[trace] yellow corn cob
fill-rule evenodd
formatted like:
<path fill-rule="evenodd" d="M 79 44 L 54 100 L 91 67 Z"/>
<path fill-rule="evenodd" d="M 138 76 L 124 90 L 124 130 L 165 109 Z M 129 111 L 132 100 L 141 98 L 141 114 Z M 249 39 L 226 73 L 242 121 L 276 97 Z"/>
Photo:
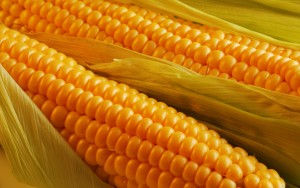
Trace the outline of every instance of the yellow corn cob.
<path fill-rule="evenodd" d="M 101 179 L 119 187 L 221 187 L 247 187 L 252 188 L 285 187 L 285 183 L 275 170 L 269 169 L 254 157 L 248 155 L 246 151 L 238 147 L 233 147 L 213 130 L 208 130 L 206 126 L 166 105 L 142 94 L 126 85 L 95 75 L 91 72 L 86 70 L 72 59 L 16 31 L 0 25 L 0 63 L 31 98 L 55 127 L 84 161 L 96 172 Z"/>
<path fill-rule="evenodd" d="M 19 28 L 21 30 L 39 32 L 47 32 L 74 36 L 91 38 L 112 43 L 149 55 L 165 59 L 184 66 L 194 71 L 204 75 L 211 75 L 234 80 L 242 83 L 249 84 L 284 93 L 295 95 L 300 95 L 300 51 L 293 50 L 273 45 L 266 42 L 260 41 L 246 37 L 224 32 L 215 28 L 199 25 L 159 14 L 139 7 L 134 5 L 115 3 L 99 0 L 89 0 L 85 1 L 71 0 L 62 1 L 60 0 L 43 1 L 39 0 L 27 0 L 15 2 L 11 0 L 2 0 L 0 15 L 0 20 L 9 27 Z"/>

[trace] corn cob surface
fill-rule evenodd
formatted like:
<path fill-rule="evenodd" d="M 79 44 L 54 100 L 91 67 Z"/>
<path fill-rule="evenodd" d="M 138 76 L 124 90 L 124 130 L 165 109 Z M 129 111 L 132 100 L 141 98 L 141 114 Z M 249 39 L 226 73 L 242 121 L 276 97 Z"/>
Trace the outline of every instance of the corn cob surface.
<path fill-rule="evenodd" d="M 0 63 L 41 110 L 54 126 L 78 154 L 95 172 L 101 179 L 117 187 L 253 187 L 285 187 L 285 183 L 275 170 L 269 169 L 241 148 L 232 146 L 216 132 L 208 129 L 205 125 L 165 104 L 147 96 L 126 85 L 98 76 L 79 65 L 71 58 L 51 48 L 16 31 L 0 25 Z"/>
<path fill-rule="evenodd" d="M 251 38 L 230 33 L 206 26 L 200 25 L 160 14 L 134 5 L 117 3 L 99 0 L 88 0 L 84 1 L 72 0 L 63 1 L 61 0 L 51 0 L 47 1 L 35 0 L 14 1 L 10 0 L 1 0 L 0 20 L 9 27 L 13 27 L 26 32 L 46 32 L 73 36 L 90 38 L 115 44 L 142 53 L 152 56 L 168 60 L 186 67 L 203 75 L 210 75 L 233 80 L 243 83 L 252 85 L 288 94 L 300 96 L 300 51 L 276 46 L 266 42 L 257 40 Z"/>

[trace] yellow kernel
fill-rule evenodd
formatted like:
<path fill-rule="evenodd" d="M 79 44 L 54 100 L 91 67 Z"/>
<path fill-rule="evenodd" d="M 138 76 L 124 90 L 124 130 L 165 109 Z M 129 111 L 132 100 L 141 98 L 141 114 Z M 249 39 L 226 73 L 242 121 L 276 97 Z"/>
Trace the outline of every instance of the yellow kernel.
<path fill-rule="evenodd" d="M 29 79 L 28 84 L 28 88 L 31 92 L 36 93 L 38 93 L 38 89 L 40 80 L 41 80 L 44 75 L 45 74 L 41 71 L 37 71 L 33 73 Z"/>
<path fill-rule="evenodd" d="M 100 166 L 104 166 L 104 165 L 109 157 L 110 157 L 111 154 L 112 156 L 112 151 L 110 151 L 106 148 L 99 148 L 97 151 L 96 156 L 96 160 L 98 165 Z M 114 166 L 109 167 L 111 168 Z M 107 171 L 106 172 L 107 174 Z"/>
<path fill-rule="evenodd" d="M 104 166 L 103 168 L 106 173 L 111 176 L 117 175 L 116 174 L 116 172 L 114 168 L 114 163 L 117 156 L 115 153 L 111 153 L 113 154 L 110 154 L 106 161 L 105 160 Z"/>
<path fill-rule="evenodd" d="M 101 126 L 99 122 L 95 120 L 94 120 L 90 122 L 87 127 L 85 132 L 85 136 L 86 140 L 90 142 L 91 143 L 95 143 L 95 138 L 98 130 L 100 126 Z"/>
<path fill-rule="evenodd" d="M 108 149 L 114 151 L 116 146 L 116 144 L 118 140 L 118 139 L 122 133 L 123 132 L 119 129 L 120 128 L 114 127 L 110 129 L 106 139 L 106 145 Z M 127 147 L 126 149 L 126 153 L 127 152 L 130 143 L 130 139 Z"/>
<path fill-rule="evenodd" d="M 204 159 L 203 160 L 203 164 L 211 168 L 215 168 L 214 167 L 220 155 L 218 152 L 219 151 L 213 150 L 209 150 L 205 155 Z"/>
<path fill-rule="evenodd" d="M 128 11 L 129 10 L 125 7 L 119 7 L 117 8 L 113 11 L 112 16 L 113 18 L 120 19 L 120 17 Z"/>
<path fill-rule="evenodd" d="M 215 170 L 220 173 L 220 174 L 225 175 L 227 171 L 231 165 L 232 164 L 232 160 L 226 155 L 221 155 L 218 159 L 216 163 Z"/>
<path fill-rule="evenodd" d="M 55 101 L 58 93 L 61 88 L 65 85 L 65 81 L 60 79 L 57 79 L 52 82 L 51 83 L 47 89 L 47 93 L 46 94 L 49 99 L 53 101 Z"/>
<path fill-rule="evenodd" d="M 67 10 L 63 9 L 61 10 L 57 13 L 57 14 L 54 19 L 54 23 L 57 27 L 61 27 L 63 24 L 65 19 L 69 16 L 69 12 Z"/>
<path fill-rule="evenodd" d="M 232 70 L 235 66 L 237 62 L 237 61 L 233 56 L 227 55 L 223 57 L 220 62 L 219 67 L 220 71 L 226 73 L 231 74 Z"/>
<path fill-rule="evenodd" d="M 158 145 L 159 145 L 166 148 L 171 135 L 174 133 L 174 129 L 173 129 L 169 127 L 163 127 L 159 132 L 157 136 L 157 140 L 156 140 Z"/>
<path fill-rule="evenodd" d="M 231 45 L 231 41 L 226 39 L 219 41 L 217 46 L 216 47 L 217 50 L 224 50 L 230 43 Z"/>
<path fill-rule="evenodd" d="M 131 138 L 128 143 L 126 150 L 126 155 L 130 158 L 135 158 L 137 157 L 138 151 L 142 141 L 139 137 L 135 136 Z"/>
<path fill-rule="evenodd" d="M 69 145 L 74 149 L 72 150 L 76 150 L 78 144 L 80 140 L 80 139 L 77 135 L 73 134 L 69 137 L 68 141 Z"/>
<path fill-rule="evenodd" d="M 125 176 L 126 166 L 129 161 L 129 160 L 126 156 L 120 155 L 116 157 L 114 164 L 114 166 L 116 173 L 122 176 Z"/>
<path fill-rule="evenodd" d="M 50 117 L 50 122 L 51 120 L 52 125 L 58 128 L 62 128 L 64 127 L 64 123 L 66 118 L 68 114 L 68 110 L 65 107 L 61 106 L 56 106 L 53 110 Z"/>
<path fill-rule="evenodd" d="M 158 43 L 159 46 L 165 47 L 166 43 L 168 40 L 168 39 L 172 37 L 174 35 L 170 32 L 167 32 L 165 33 L 159 38 Z"/>
<path fill-rule="evenodd" d="M 270 75 L 270 73 L 266 71 L 262 71 L 258 73 L 254 81 L 254 85 L 257 86 L 261 87 L 265 87 L 265 86 L 266 81 Z"/>
<path fill-rule="evenodd" d="M 253 84 L 257 75 L 259 72 L 258 68 L 254 66 L 249 67 L 246 71 L 245 70 L 244 79 L 245 83 L 249 84 Z"/>
<path fill-rule="evenodd" d="M 281 56 L 275 55 L 273 57 L 272 56 L 268 62 L 267 67 L 267 71 L 271 73 L 274 73 L 275 72 L 275 68 L 276 66 L 281 60 L 282 59 Z"/>
<path fill-rule="evenodd" d="M 218 44 L 220 40 L 216 38 L 210 38 L 212 39 L 207 39 L 209 40 L 205 41 L 204 45 L 208 46 L 209 48 L 213 50 L 216 49 L 217 49 Z"/>
<path fill-rule="evenodd" d="M 186 48 L 185 44 L 183 43 L 188 43 L 185 39 L 182 43 L 181 37 L 177 36 L 178 35 L 174 35 L 167 39 L 167 40 L 165 44 L 165 46 L 166 50 L 170 51 L 174 51 L 176 49 L 175 53 L 178 53 L 184 51 L 184 48 Z M 183 49 L 181 49 L 182 47 Z M 183 46 L 180 46 L 181 45 Z"/>
<path fill-rule="evenodd" d="M 139 52 L 141 52 L 145 45 L 148 40 L 148 37 L 146 35 L 142 34 L 138 34 L 133 41 L 131 46 L 132 50 Z"/>
<path fill-rule="evenodd" d="M 151 166 L 149 164 L 145 163 L 142 164 L 138 166 L 140 167 L 138 167 L 136 172 L 136 176 L 135 178 L 138 184 L 146 184 L 147 180 L 147 176 L 151 168 Z"/>
<path fill-rule="evenodd" d="M 136 16 L 132 16 L 131 19 L 130 17 L 127 23 L 130 28 L 133 29 L 138 29 L 139 26 L 142 21 L 144 20 L 142 16 L 138 15 L 134 15 Z M 148 23 L 147 21 L 144 23 L 149 25 L 150 23 L 148 19 Z M 142 29 L 141 27 L 140 29 Z"/>
<path fill-rule="evenodd" d="M 88 16 L 92 11 L 92 9 L 90 7 L 86 6 L 84 7 L 79 11 L 77 16 L 79 16 L 77 17 L 83 20 L 86 21 Z"/>
<path fill-rule="evenodd" d="M 292 68 L 292 67 L 299 66 L 299 63 L 297 61 L 293 60 L 290 60 L 285 63 L 284 64 L 281 68 L 280 73 L 280 75 L 284 78 L 286 73 L 288 73 L 286 72 Z"/>
<path fill-rule="evenodd" d="M 95 166 L 97 166 L 96 155 L 98 148 L 94 145 L 89 145 L 87 149 L 84 157 L 85 161 L 88 165 Z"/>
<path fill-rule="evenodd" d="M 148 36 L 148 38 L 151 38 L 155 31 L 157 31 L 160 27 L 158 23 L 153 22 L 153 23 L 150 24 L 146 26 L 146 28 L 144 30 L 144 34 Z"/>
<path fill-rule="evenodd" d="M 193 28 L 194 29 L 189 30 L 186 34 L 185 38 L 187 38 L 193 41 L 195 41 L 197 38 L 201 33 L 201 31 L 197 29 Z"/>
<path fill-rule="evenodd" d="M 122 25 L 118 26 L 116 30 L 115 30 L 113 35 L 115 40 L 122 43 L 123 42 L 126 35 L 129 32 L 130 28 L 125 24 L 120 24 Z"/>
<path fill-rule="evenodd" d="M 204 158 L 209 150 L 208 146 L 206 144 L 202 143 L 196 143 L 190 155 L 190 159 L 195 162 L 199 164 L 203 164 L 202 163 L 204 159 Z"/>
<path fill-rule="evenodd" d="M 174 22 L 172 19 L 165 18 L 167 19 L 162 20 L 160 24 L 160 25 L 162 28 L 166 28 Z"/>
<path fill-rule="evenodd" d="M 171 185 L 170 183 L 170 188 L 180 188 L 184 187 L 185 183 L 185 182 L 182 178 L 178 177 L 175 177 L 172 181 Z"/>
<path fill-rule="evenodd" d="M 8 40 L 4 40 L 1 45 L 1 50 L 4 52 L 6 52 L 10 54 L 10 53 L 12 49 L 17 43 L 18 42 L 12 39 L 6 39 Z"/>
<path fill-rule="evenodd" d="M 267 66 L 269 61 L 274 55 L 274 54 L 266 52 L 265 52 L 261 55 L 260 55 L 258 59 L 254 61 L 258 61 L 253 63 L 254 64 L 261 70 L 267 70 Z"/>
<path fill-rule="evenodd" d="M 146 184 L 150 187 L 158 187 L 158 181 L 160 177 L 160 174 L 162 174 L 162 171 L 158 168 L 151 168 L 147 176 L 146 180 Z M 161 178 L 161 182 L 162 180 L 164 178 Z"/>
<path fill-rule="evenodd" d="M 211 53 L 211 49 L 206 46 L 200 46 L 196 51 L 194 55 L 194 58 L 195 62 L 199 63 L 203 65 L 207 64 L 207 59 L 210 53 Z"/>
<path fill-rule="evenodd" d="M 62 29 L 65 31 L 69 32 L 70 30 L 70 28 L 76 19 L 77 18 L 73 15 L 70 15 L 66 17 L 62 24 Z"/>
<path fill-rule="evenodd" d="M 148 162 L 148 160 L 150 156 L 150 152 L 151 152 L 154 145 L 150 142 L 146 140 L 141 143 L 137 153 L 137 159 L 142 162 Z"/>
<path fill-rule="evenodd" d="M 184 180 L 189 181 L 193 181 L 195 177 L 197 171 L 199 167 L 198 164 L 192 161 L 188 161 L 185 166 L 183 170 L 183 172 L 182 176 Z"/>
<path fill-rule="evenodd" d="M 106 142 L 108 135 L 110 131 L 110 127 L 106 124 L 102 124 L 102 126 L 101 124 L 95 136 L 95 143 L 99 148 L 106 147 Z"/>
<path fill-rule="evenodd" d="M 193 149 L 197 143 L 197 140 L 192 137 L 185 137 L 181 143 L 180 147 L 179 148 L 179 153 L 184 156 L 187 157 L 189 157 L 191 154 Z"/>
<path fill-rule="evenodd" d="M 207 33 L 202 33 L 197 37 L 196 42 L 198 42 L 202 45 L 207 41 L 210 39 L 210 35 Z"/>
<path fill-rule="evenodd" d="M 177 42 L 175 46 L 174 51 L 176 54 L 185 54 L 188 47 L 192 42 L 190 39 L 182 38 L 184 39 L 181 39 Z"/>
<path fill-rule="evenodd" d="M 230 77 L 230 75 L 226 73 L 222 73 L 218 75 L 218 77 L 226 79 L 229 79 Z"/>
<path fill-rule="evenodd" d="M 11 6 L 9 9 L 10 16 L 11 15 L 15 17 L 19 17 L 20 13 L 23 11 L 23 7 L 19 4 L 16 3 L 12 5 Z"/>
<path fill-rule="evenodd" d="M 70 34 L 70 35 L 75 36 L 76 36 L 81 27 L 84 23 L 83 20 L 79 19 L 78 19 L 74 21 L 73 22 L 70 26 L 69 30 L 68 30 Z"/>
<path fill-rule="evenodd" d="M 235 164 L 231 164 L 226 173 L 225 177 L 226 177 L 236 182 L 240 181 L 243 177 L 244 173 L 243 175 L 243 171 L 242 169 L 239 165 Z"/>
<path fill-rule="evenodd" d="M 111 4 L 110 6 L 106 8 L 105 13 L 106 14 L 112 16 L 110 15 L 114 15 L 112 14 L 120 7 L 116 4 Z"/>
<path fill-rule="evenodd" d="M 221 185 L 220 183 L 219 188 L 236 188 L 237 187 L 236 183 L 232 180 L 227 178 L 225 178 L 221 181 Z"/>
<path fill-rule="evenodd" d="M 293 90 L 297 91 L 297 90 L 300 86 L 300 75 L 298 71 L 297 73 L 296 73 L 292 76 L 290 81 L 290 85 Z"/>
<path fill-rule="evenodd" d="M 164 171 L 166 171 L 170 170 L 171 164 L 175 156 L 175 154 L 173 152 L 166 150 L 162 155 L 159 161 L 159 168 Z"/>
<path fill-rule="evenodd" d="M 155 144 L 151 151 L 149 155 L 149 164 L 155 167 L 155 166 L 159 166 L 160 160 L 161 158 L 164 153 L 165 149 L 163 147 L 156 145 Z"/>
<path fill-rule="evenodd" d="M 72 133 L 76 132 L 75 131 L 75 125 L 79 118 L 81 117 L 77 112 L 71 111 L 67 116 L 65 120 L 65 126 L 68 131 Z"/>
<path fill-rule="evenodd" d="M 245 52 L 246 49 L 247 51 L 248 47 L 244 45 L 241 45 L 237 47 L 232 51 L 232 56 L 236 58 L 238 60 L 236 61 L 241 61 L 242 54 Z"/>
<path fill-rule="evenodd" d="M 18 81 L 18 83 L 23 90 L 27 90 L 28 88 L 28 83 L 31 76 L 35 71 L 33 70 L 35 69 L 28 68 L 24 70 L 20 75 Z"/>
<path fill-rule="evenodd" d="M 144 39 L 146 39 L 144 36 L 144 35 L 139 34 L 138 31 L 134 30 L 130 30 L 126 35 L 124 39 L 124 46 L 130 48 L 133 46 L 133 42 L 136 38 L 139 35 L 140 36 L 139 39 L 136 40 L 144 40 L 144 42 L 148 41 Z M 135 45 L 137 45 L 136 43 Z"/>
<path fill-rule="evenodd" d="M 51 83 L 56 79 L 54 75 L 50 74 L 46 74 L 41 80 L 39 86 L 39 93 L 43 95 L 46 95 L 48 89 Z"/>
<path fill-rule="evenodd" d="M 187 32 L 191 30 L 191 27 L 187 25 L 181 25 L 181 27 L 180 25 L 176 31 L 175 30 L 175 35 L 177 35 L 183 38 L 186 38 L 186 34 L 189 33 Z"/>
<path fill-rule="evenodd" d="M 152 39 L 155 43 L 159 43 L 158 42 L 163 35 L 167 33 L 167 30 L 164 28 L 158 28 L 158 29 L 154 31 L 151 37 L 151 41 Z"/>
<path fill-rule="evenodd" d="M 285 81 L 289 83 L 290 83 L 291 79 L 295 76 L 293 75 L 296 75 L 298 71 L 299 73 L 300 67 L 300 66 L 295 66 L 293 67 L 292 67 L 286 72 L 285 77 Z"/>
<path fill-rule="evenodd" d="M 251 54 L 252 54 L 257 50 L 254 48 L 250 47 L 248 48 L 242 52 L 241 56 L 241 60 L 240 61 L 247 63 L 249 62 Z"/>
<path fill-rule="evenodd" d="M 225 38 L 225 33 L 221 30 L 217 30 L 210 33 L 210 34 L 212 38 L 216 38 L 221 39 L 221 40 Z"/>
<path fill-rule="evenodd" d="M 275 90 L 280 83 L 282 82 L 282 78 L 278 75 L 277 74 L 273 74 L 271 75 L 266 79 L 265 83 L 265 87 L 266 89 Z"/>
<path fill-rule="evenodd" d="M 69 140 L 69 139 L 71 135 L 71 133 L 65 129 L 62 129 L 60 133 L 63 137 L 65 140 Z"/>
<path fill-rule="evenodd" d="M 273 188 L 272 182 L 270 180 L 266 179 L 262 179 L 259 183 L 258 188 Z"/>
<path fill-rule="evenodd" d="M 52 118 L 51 117 L 52 112 L 56 106 L 56 104 L 52 101 L 48 100 L 46 101 L 45 101 L 41 107 L 41 110 L 43 113 L 47 118 L 48 119 Z"/>
<path fill-rule="evenodd" d="M 211 173 L 211 169 L 207 167 L 202 165 L 202 166 L 199 167 L 196 173 L 194 180 L 196 184 L 197 185 L 201 187 L 201 186 L 205 186 L 206 184 L 206 182 L 208 178 Z"/>
<path fill-rule="evenodd" d="M 207 65 L 211 68 L 219 68 L 220 61 L 223 59 L 224 55 L 225 54 L 221 51 L 217 50 L 214 50 L 208 55 L 207 60 Z"/>
<path fill-rule="evenodd" d="M 119 20 L 123 23 L 127 24 L 130 19 L 131 18 L 135 16 L 137 16 L 135 15 L 137 14 L 132 11 L 126 11 L 125 13 L 120 16 Z"/>
<path fill-rule="evenodd" d="M 188 162 L 187 158 L 184 157 L 180 155 L 176 155 L 172 160 L 170 167 L 170 172 L 175 176 L 181 176 L 185 167 L 186 163 Z"/>
<path fill-rule="evenodd" d="M 125 126 L 125 130 L 128 134 L 133 135 L 137 134 L 136 133 L 137 126 L 138 124 L 143 118 L 140 114 L 135 114 L 132 116 L 131 117 Z"/>
<path fill-rule="evenodd" d="M 217 172 L 212 172 L 208 177 L 206 183 L 206 187 L 219 187 L 223 178 L 222 175 L 221 175 Z"/>
<path fill-rule="evenodd" d="M 193 43 L 190 43 L 186 49 L 185 54 L 187 57 L 193 58 L 197 49 L 201 46 L 200 44 L 196 42 L 191 42 Z"/>
<path fill-rule="evenodd" d="M 170 187 L 171 184 L 173 179 L 174 179 L 174 177 L 171 173 L 167 172 L 162 172 L 159 177 L 158 180 L 157 184 L 159 185 L 157 187 L 159 188 Z"/>
<path fill-rule="evenodd" d="M 174 52 L 170 51 L 169 51 L 165 53 L 162 58 L 169 61 L 173 61 L 171 60 L 173 59 L 175 55 Z"/>
<path fill-rule="evenodd" d="M 155 42 L 153 41 L 147 41 L 144 46 L 142 50 L 142 53 L 148 55 L 152 56 L 157 46 Z"/>
<path fill-rule="evenodd" d="M 136 173 L 138 168 L 140 164 L 140 162 L 135 159 L 131 159 L 127 164 L 125 173 L 126 177 L 130 180 L 135 180 Z"/>

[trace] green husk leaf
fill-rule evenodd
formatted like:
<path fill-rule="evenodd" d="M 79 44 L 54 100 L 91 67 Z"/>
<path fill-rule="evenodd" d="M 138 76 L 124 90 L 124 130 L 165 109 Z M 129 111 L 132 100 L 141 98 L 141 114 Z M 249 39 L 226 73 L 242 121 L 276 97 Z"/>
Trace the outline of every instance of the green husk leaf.
<path fill-rule="evenodd" d="M 300 6 L 299 2 L 291 0 L 286 1 L 274 0 L 250 0 L 238 1 L 226 0 L 222 1 L 214 0 L 201 0 L 197 1 L 191 0 L 167 0 L 163 1 L 157 0 L 150 0 L 146 1 L 140 0 L 113 0 L 118 2 L 135 4 L 143 7 L 169 15 L 176 16 L 183 19 L 197 23 L 210 26 L 221 29 L 225 31 L 243 35 L 269 42 L 273 44 L 289 48 L 300 49 L 300 18 L 299 14 L 300 10 Z"/>
<path fill-rule="evenodd" d="M 0 138 L 2 146 L 12 166 L 13 173 L 18 179 L 18 180 L 33 186 L 43 188 L 55 188 L 62 187 L 83 188 L 81 187 L 97 188 L 101 187 L 105 188 L 110 186 L 103 182 L 96 176 L 63 139 L 61 135 L 53 128 L 51 124 L 38 108 L 32 101 L 15 82 L 0 64 L 0 66 L 0 128 Z"/>

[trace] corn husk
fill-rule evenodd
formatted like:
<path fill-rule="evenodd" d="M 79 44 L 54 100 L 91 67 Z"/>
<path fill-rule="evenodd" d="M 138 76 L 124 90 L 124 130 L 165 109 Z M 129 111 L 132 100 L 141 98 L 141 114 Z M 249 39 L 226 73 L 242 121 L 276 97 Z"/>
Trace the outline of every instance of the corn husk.
<path fill-rule="evenodd" d="M 0 66 L 0 128 L 0 136 L 1 144 L 12 166 L 13 173 L 17 178 L 20 181 L 39 188 L 57 188 L 62 187 L 71 188 L 83 188 L 81 187 L 97 188 L 101 187 L 105 188 L 110 186 L 100 180 L 94 173 L 78 156 L 69 146 L 68 144 L 54 128 L 51 124 L 38 108 L 10 76 L 0 64 Z"/>

